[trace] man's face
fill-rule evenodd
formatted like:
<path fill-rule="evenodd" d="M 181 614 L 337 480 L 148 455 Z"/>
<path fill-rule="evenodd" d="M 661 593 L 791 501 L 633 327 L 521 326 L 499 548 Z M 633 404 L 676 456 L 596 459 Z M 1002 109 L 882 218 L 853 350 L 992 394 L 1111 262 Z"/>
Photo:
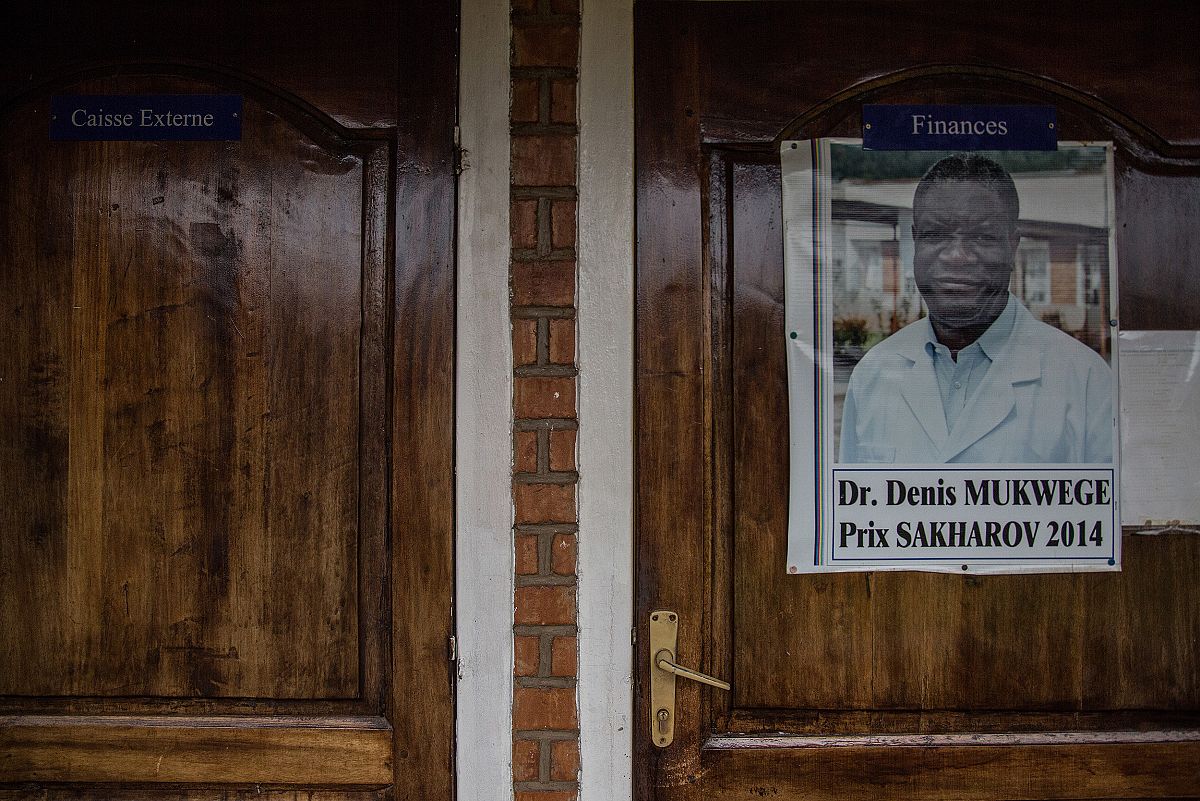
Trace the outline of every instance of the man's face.
<path fill-rule="evenodd" d="M 990 324 L 1004 308 L 1019 237 L 1012 222 L 1007 218 L 999 194 L 982 182 L 966 180 L 947 180 L 930 185 L 914 208 L 914 272 L 918 287 L 932 317 L 944 327 L 954 329 Z"/>

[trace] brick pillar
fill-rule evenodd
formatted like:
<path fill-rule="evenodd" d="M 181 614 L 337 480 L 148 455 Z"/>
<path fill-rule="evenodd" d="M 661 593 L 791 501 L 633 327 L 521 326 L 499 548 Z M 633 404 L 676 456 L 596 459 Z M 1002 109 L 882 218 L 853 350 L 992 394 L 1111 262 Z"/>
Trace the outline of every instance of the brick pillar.
<path fill-rule="evenodd" d="M 511 306 L 514 361 L 514 415 L 513 496 L 515 511 L 514 544 L 516 555 L 513 778 L 516 801 L 572 801 L 577 797 L 580 760 L 577 706 L 576 505 L 577 380 L 575 326 L 577 150 L 576 91 L 580 26 L 578 0 L 512 0 L 511 211 Z"/>

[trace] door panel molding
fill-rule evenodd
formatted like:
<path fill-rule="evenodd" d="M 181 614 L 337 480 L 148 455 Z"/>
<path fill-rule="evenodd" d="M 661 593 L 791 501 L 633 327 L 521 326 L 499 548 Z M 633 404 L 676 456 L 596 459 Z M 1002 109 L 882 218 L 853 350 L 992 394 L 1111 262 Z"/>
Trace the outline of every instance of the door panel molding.
<path fill-rule="evenodd" d="M 300 785 L 378 787 L 391 783 L 391 727 L 383 717 L 302 718 L 298 717 L 234 717 L 17 716 L 0 719 L 0 776 L 6 782 L 151 783 Z"/>
<path fill-rule="evenodd" d="M 10 281 L 2 295 L 16 303 L 9 334 L 30 362 L 9 365 L 13 420 L 39 386 L 47 401 L 37 415 L 52 436 L 31 445 L 66 463 L 17 493 L 45 501 L 10 503 L 18 527 L 45 525 L 50 546 L 11 543 L 16 597 L 48 593 L 40 603 L 8 607 L 13 632 L 22 620 L 42 620 L 10 653 L 11 669 L 0 682 L 0 709 L 85 713 L 140 710 L 230 711 L 252 698 L 254 711 L 363 713 L 381 708 L 386 669 L 386 633 L 368 622 L 385 618 L 388 499 L 389 276 L 392 151 L 388 142 L 309 115 L 269 91 L 246 97 L 244 138 L 234 148 L 218 143 L 57 143 L 39 153 L 50 92 L 45 85 L 0 115 L 10 143 L 11 182 L 51 182 L 28 202 L 31 213 L 70 240 L 62 251 L 46 252 L 31 228 L 14 226 L 3 250 L 15 278 L 23 265 L 63 291 L 47 291 L 30 279 Z M 110 68 L 64 84 L 86 93 L 184 93 L 229 88 L 192 78 Z M 105 574 L 104 548 L 129 559 L 122 619 L 99 611 L 121 603 Z M 63 625 L 70 597 L 96 603 L 80 624 Z M 74 207 L 87 190 L 116 212 L 102 217 Z M 6 442 L 21 442 L 35 422 L 8 423 Z M 324 229 L 317 220 L 332 209 L 343 215 L 345 230 Z M 290 630 L 251 635 L 259 615 Z M 147 532 L 152 526 L 176 550 L 167 557 Z M 52 545 L 70 535 L 75 546 L 65 554 Z M 14 471 L 29 453 L 10 451 Z M 46 313 L 21 317 L 22 304 Z M 40 359 L 48 365 L 44 381 L 35 373 Z M 324 410 L 321 420 L 308 413 L 305 404 Z M 279 548 L 301 547 L 283 560 Z"/>
<path fill-rule="evenodd" d="M 1192 796 L 1200 780 L 1200 742 L 1193 735 L 1185 740 L 1033 745 L 993 744 L 950 745 L 911 743 L 850 744 L 796 748 L 782 742 L 761 748 L 734 747 L 729 740 L 705 744 L 705 799 L 746 798 L 747 786 L 744 776 L 755 775 L 760 786 L 770 786 L 783 795 L 820 801 L 875 801 L 882 797 L 954 799 L 958 801 L 987 801 L 998 798 L 1060 798 L 1081 799 Z M 986 773 L 988 782 L 981 782 L 979 777 Z"/>

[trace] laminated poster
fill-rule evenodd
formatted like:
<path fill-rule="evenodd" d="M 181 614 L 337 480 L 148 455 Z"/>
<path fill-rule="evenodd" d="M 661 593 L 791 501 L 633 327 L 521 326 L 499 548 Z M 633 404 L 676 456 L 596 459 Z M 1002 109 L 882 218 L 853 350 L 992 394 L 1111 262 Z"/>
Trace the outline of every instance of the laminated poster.
<path fill-rule="evenodd" d="M 1054 152 L 865 151 L 857 138 L 782 142 L 782 165 L 790 438 L 788 573 L 879 570 L 918 570 L 978 574 L 1117 570 L 1121 569 L 1117 422 L 1117 279 L 1114 244 L 1112 147 L 1109 143 L 1060 143 Z"/>

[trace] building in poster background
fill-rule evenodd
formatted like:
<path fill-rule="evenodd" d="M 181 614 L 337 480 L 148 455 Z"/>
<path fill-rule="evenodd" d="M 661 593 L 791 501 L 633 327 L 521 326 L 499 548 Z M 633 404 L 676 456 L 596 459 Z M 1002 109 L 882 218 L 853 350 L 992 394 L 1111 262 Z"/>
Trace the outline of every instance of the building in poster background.
<path fill-rule="evenodd" d="M 788 572 L 895 569 L 996 572 L 1120 569 L 1117 481 L 1115 305 L 1111 148 L 1103 144 L 1062 144 L 1053 152 L 960 153 L 864 150 L 858 140 L 831 139 L 782 143 L 791 453 Z"/>

